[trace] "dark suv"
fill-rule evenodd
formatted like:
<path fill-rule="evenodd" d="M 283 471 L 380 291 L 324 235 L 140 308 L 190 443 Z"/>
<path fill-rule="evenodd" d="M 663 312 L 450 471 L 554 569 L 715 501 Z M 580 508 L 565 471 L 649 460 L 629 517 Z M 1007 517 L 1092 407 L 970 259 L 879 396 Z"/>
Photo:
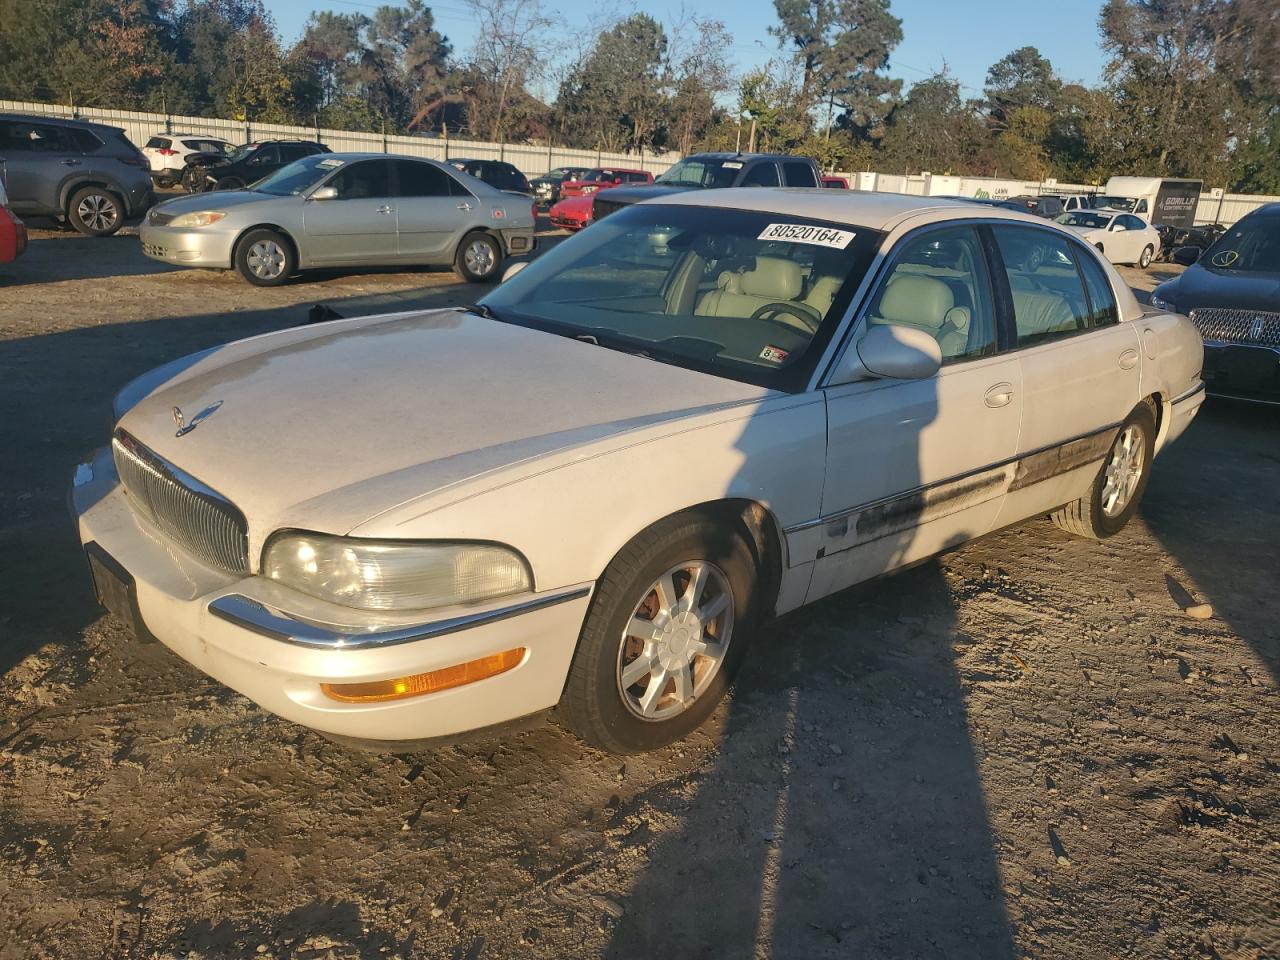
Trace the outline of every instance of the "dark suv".
<path fill-rule="evenodd" d="M 467 159 L 458 158 L 447 161 L 456 169 L 480 180 L 499 190 L 524 194 L 532 196 L 532 189 L 525 175 L 513 165 L 502 161 Z"/>
<path fill-rule="evenodd" d="M 307 140 L 270 140 L 245 144 L 224 157 L 207 154 L 191 157 L 183 177 L 183 183 L 189 192 L 240 189 L 268 176 L 294 161 L 320 153 L 333 152 L 326 145 Z"/>
<path fill-rule="evenodd" d="M 652 185 L 614 188 L 598 196 L 593 203 L 592 220 L 597 220 L 622 207 L 654 197 L 688 190 L 710 188 L 779 186 L 820 188 L 821 172 L 812 158 L 784 155 L 729 153 L 700 153 L 683 158 L 657 178 Z"/>
<path fill-rule="evenodd" d="M 24 216 L 51 217 L 68 221 L 77 231 L 94 237 L 114 234 L 127 218 L 141 216 L 154 201 L 148 161 L 120 128 L 76 120 L 0 113 L 0 171 L 14 212 Z"/>

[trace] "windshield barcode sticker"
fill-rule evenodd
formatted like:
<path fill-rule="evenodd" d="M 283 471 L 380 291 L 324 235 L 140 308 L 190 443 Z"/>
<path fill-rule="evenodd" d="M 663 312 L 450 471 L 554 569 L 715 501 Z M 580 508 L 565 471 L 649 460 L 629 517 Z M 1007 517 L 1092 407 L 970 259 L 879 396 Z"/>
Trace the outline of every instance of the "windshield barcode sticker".
<path fill-rule="evenodd" d="M 764 241 L 777 241 L 818 245 L 844 250 L 856 235 L 854 232 L 800 224 L 790 224 L 780 223 L 768 225 L 756 239 Z"/>

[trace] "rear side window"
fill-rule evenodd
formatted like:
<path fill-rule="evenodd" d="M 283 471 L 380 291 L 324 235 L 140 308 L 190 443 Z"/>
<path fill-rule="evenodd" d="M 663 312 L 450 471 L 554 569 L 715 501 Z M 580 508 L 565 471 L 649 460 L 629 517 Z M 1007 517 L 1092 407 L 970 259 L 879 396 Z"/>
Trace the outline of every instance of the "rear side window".
<path fill-rule="evenodd" d="M 247 163 L 251 165 L 266 165 L 279 163 L 279 149 L 274 145 L 266 145 L 259 148 L 248 158 Z"/>
<path fill-rule="evenodd" d="M 776 165 L 771 162 L 761 162 L 752 167 L 747 173 L 741 185 L 745 187 L 754 186 L 780 186 Z"/>
<path fill-rule="evenodd" d="M 365 160 L 347 166 L 328 183 L 336 188 L 338 199 L 358 199 L 387 197 L 392 195 L 390 178 L 391 162 L 387 160 Z"/>
<path fill-rule="evenodd" d="M 453 195 L 453 179 L 442 170 L 430 164 L 401 160 L 394 162 L 399 184 L 398 195 L 404 197 L 445 197 Z"/>
<path fill-rule="evenodd" d="M 783 166 L 784 174 L 787 185 L 794 187 L 818 187 L 818 182 L 809 164 L 798 161 L 784 161 Z"/>
<path fill-rule="evenodd" d="M 84 152 L 75 146 L 67 128 L 55 125 L 18 121 L 10 121 L 0 125 L 0 148 L 13 152 L 53 153 Z"/>
<path fill-rule="evenodd" d="M 944 364 L 995 353 L 996 347 L 995 321 L 989 277 L 977 232 L 972 227 L 955 227 L 930 231 L 904 241 L 895 254 L 892 268 L 873 300 L 868 319 L 869 324 L 892 324 L 923 330 L 939 342 Z"/>
<path fill-rule="evenodd" d="M 485 177 L 489 183 L 499 189 L 510 190 L 523 190 L 526 185 L 523 175 L 516 169 L 510 165 L 498 163 L 489 163 L 487 172 L 489 176 Z"/>
<path fill-rule="evenodd" d="M 171 141 L 166 138 L 153 136 L 146 143 L 146 148 L 159 149 L 166 149 L 170 147 Z M 190 142 L 188 141 L 186 146 L 190 147 Z"/>
<path fill-rule="evenodd" d="M 1090 313 L 1088 303 L 1071 248 L 1070 241 L 1047 231 L 1030 228 L 995 226 L 993 230 L 1008 279 L 1014 309 L 1018 346 L 1027 346 L 1072 335 L 1089 327 Z"/>
<path fill-rule="evenodd" d="M 318 152 L 317 148 L 314 145 L 306 143 L 296 143 L 292 144 L 282 144 L 280 147 L 281 154 L 284 162 L 290 162 L 303 157 L 312 155 Z"/>
<path fill-rule="evenodd" d="M 1084 279 L 1090 303 L 1089 327 L 1094 328 L 1106 326 L 1118 323 L 1118 309 L 1112 288 L 1102 268 L 1090 254 L 1078 248 L 1074 251 Z"/>

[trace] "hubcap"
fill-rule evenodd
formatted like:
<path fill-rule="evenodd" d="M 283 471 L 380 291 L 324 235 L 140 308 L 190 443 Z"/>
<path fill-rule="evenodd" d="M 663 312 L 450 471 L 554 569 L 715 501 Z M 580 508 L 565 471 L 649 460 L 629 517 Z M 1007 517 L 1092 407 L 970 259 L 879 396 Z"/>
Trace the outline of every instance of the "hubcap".
<path fill-rule="evenodd" d="M 703 693 L 721 668 L 732 637 L 734 603 L 727 576 L 715 565 L 699 559 L 673 567 L 651 584 L 633 611 L 621 639 L 617 674 L 619 690 L 630 713 L 644 720 L 664 720 L 686 711 Z"/>
<path fill-rule="evenodd" d="M 250 271 L 256 276 L 262 279 L 273 279 L 278 277 L 283 273 L 286 257 L 285 252 L 281 246 L 272 240 L 260 240 L 251 245 L 246 258 Z"/>
<path fill-rule="evenodd" d="M 1143 473 L 1145 457 L 1145 446 L 1143 432 L 1136 425 L 1129 425 L 1121 432 L 1114 445 L 1104 470 L 1104 481 L 1101 498 L 1102 510 L 1107 517 L 1114 517 L 1123 512 L 1131 500 Z"/>
<path fill-rule="evenodd" d="M 494 269 L 495 259 L 491 246 L 487 242 L 480 240 L 475 240 L 467 246 L 464 252 L 464 261 L 468 269 L 476 275 L 481 276 L 486 275 Z"/>
<path fill-rule="evenodd" d="M 77 208 L 77 214 L 81 221 L 94 230 L 106 230 L 114 225 L 118 217 L 118 210 L 116 204 L 109 196 L 98 194 L 90 194 L 81 200 Z"/>

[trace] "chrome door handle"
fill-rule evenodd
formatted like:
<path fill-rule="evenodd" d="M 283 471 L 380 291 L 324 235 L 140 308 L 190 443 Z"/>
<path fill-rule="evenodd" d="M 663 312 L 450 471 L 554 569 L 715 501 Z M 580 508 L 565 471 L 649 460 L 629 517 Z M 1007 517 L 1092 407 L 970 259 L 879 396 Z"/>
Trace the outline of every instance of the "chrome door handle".
<path fill-rule="evenodd" d="M 61 164 L 71 166 L 78 165 L 82 162 L 77 159 L 70 158 L 61 160 Z"/>
<path fill-rule="evenodd" d="M 1118 361 L 1121 368 L 1126 370 L 1131 369 L 1138 363 L 1139 355 L 1137 350 L 1131 348 L 1126 350 L 1119 356 Z"/>
<path fill-rule="evenodd" d="M 391 206 L 384 205 L 377 208 L 377 212 L 384 214 L 390 214 L 394 212 L 394 210 Z"/>
<path fill-rule="evenodd" d="M 469 211 L 473 206 L 468 202 L 462 202 L 457 205 L 457 209 L 464 211 Z"/>
<path fill-rule="evenodd" d="M 1008 405 L 1013 397 L 1013 386 L 1006 382 L 994 385 L 987 390 L 984 397 L 984 402 L 988 407 L 997 408 Z"/>

